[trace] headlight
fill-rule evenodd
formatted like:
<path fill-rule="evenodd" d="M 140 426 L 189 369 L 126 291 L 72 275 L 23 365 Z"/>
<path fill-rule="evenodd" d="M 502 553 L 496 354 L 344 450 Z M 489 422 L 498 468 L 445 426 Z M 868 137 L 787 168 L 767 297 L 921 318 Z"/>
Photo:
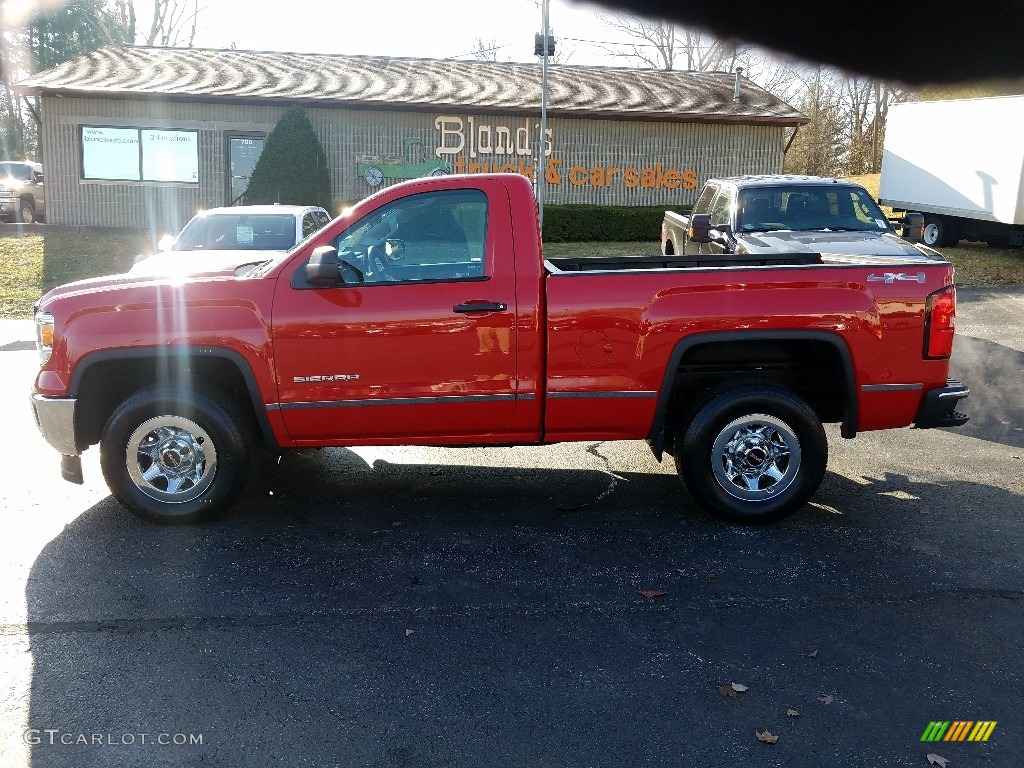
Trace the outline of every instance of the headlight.
<path fill-rule="evenodd" d="M 47 313 L 37 312 L 35 316 L 36 334 L 36 342 L 41 366 L 46 364 L 51 357 L 54 338 L 54 318 L 52 314 Z"/>

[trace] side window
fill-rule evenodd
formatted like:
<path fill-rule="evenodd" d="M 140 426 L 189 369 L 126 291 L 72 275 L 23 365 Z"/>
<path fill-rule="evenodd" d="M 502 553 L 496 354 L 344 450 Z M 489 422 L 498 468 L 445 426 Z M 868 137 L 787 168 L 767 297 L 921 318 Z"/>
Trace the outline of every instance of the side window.
<path fill-rule="evenodd" d="M 308 212 L 303 215 L 302 224 L 302 238 L 304 239 L 317 230 L 320 226 L 313 212 Z"/>
<path fill-rule="evenodd" d="M 345 230 L 336 240 L 339 259 L 358 270 L 364 283 L 464 280 L 483 277 L 486 239 L 487 197 L 480 190 L 450 190 L 411 195 L 377 209 Z"/>
<path fill-rule="evenodd" d="M 723 189 L 714 200 L 710 213 L 710 226 L 715 227 L 731 224 L 732 195 L 731 190 Z"/>
<path fill-rule="evenodd" d="M 321 210 L 316 212 L 314 214 L 318 222 L 318 228 L 324 226 L 330 222 L 330 216 L 326 212 Z"/>
<path fill-rule="evenodd" d="M 693 213 L 709 213 L 711 202 L 718 190 L 718 186 L 714 184 L 706 184 L 692 210 Z"/>

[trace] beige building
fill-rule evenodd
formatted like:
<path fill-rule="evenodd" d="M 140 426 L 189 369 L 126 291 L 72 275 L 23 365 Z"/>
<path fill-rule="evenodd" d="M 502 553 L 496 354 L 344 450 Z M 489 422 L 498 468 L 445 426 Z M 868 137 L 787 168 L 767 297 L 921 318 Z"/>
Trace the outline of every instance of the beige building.
<path fill-rule="evenodd" d="M 751 82 L 730 74 L 567 66 L 550 66 L 547 136 L 540 136 L 540 66 L 528 64 L 117 46 L 109 46 L 22 81 L 18 90 L 42 96 L 42 161 L 46 172 L 48 220 L 57 224 L 178 228 L 199 208 L 232 204 L 242 194 L 268 135 L 287 106 L 303 105 L 325 149 L 336 201 L 347 204 L 402 179 L 447 173 L 518 172 L 535 178 L 541 150 L 546 152 L 545 200 L 552 204 L 679 206 L 694 202 L 695 190 L 711 176 L 780 172 L 788 138 L 807 118 Z"/>

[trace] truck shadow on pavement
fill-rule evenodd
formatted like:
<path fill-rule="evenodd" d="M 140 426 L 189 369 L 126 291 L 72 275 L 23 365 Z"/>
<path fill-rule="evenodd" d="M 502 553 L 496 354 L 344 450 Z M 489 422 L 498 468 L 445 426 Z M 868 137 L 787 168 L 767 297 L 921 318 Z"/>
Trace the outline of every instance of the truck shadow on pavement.
<path fill-rule="evenodd" d="M 957 336 L 949 374 L 965 382 L 971 391 L 964 408 L 971 418 L 967 424 L 952 430 L 973 437 L 1024 449 L 1024 353 L 1000 344 L 972 337 Z"/>
<path fill-rule="evenodd" d="M 46 547 L 34 563 L 26 595 L 33 673 L 28 728 L 36 730 L 33 766 L 206 765 L 620 765 L 663 764 L 820 766 L 822 754 L 842 755 L 847 765 L 923 765 L 922 729 L 937 717 L 1012 721 L 1022 695 L 1019 625 L 1024 582 L 1017 544 L 1024 532 L 1019 494 L 962 481 L 923 483 L 898 475 L 851 479 L 830 471 L 814 503 L 783 523 L 759 528 L 729 526 L 710 519 L 680 490 L 675 475 L 551 469 L 367 462 L 349 450 L 325 450 L 266 471 L 233 513 L 215 524 L 180 528 L 145 525 L 107 499 L 83 513 Z M 1007 727 L 986 744 L 942 745 L 949 760 L 965 755 L 995 766 L 1023 753 L 1021 730 Z M 718 689 L 734 680 L 750 687 L 739 700 L 723 696 Z M 767 727 L 782 738 L 770 751 L 753 734 Z"/>

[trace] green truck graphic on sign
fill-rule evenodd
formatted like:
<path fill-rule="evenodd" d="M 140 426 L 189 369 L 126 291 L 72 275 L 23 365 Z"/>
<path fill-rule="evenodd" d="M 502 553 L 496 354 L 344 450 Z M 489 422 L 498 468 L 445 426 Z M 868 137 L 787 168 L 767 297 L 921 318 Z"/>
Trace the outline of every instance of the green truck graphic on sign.
<path fill-rule="evenodd" d="M 357 156 L 357 175 L 361 176 L 369 186 L 375 187 L 381 184 L 384 179 L 410 179 L 431 176 L 448 175 L 451 169 L 445 162 L 427 157 L 424 150 L 423 141 L 417 138 L 405 138 L 403 142 L 403 155 L 372 155 L 366 154 Z"/>

